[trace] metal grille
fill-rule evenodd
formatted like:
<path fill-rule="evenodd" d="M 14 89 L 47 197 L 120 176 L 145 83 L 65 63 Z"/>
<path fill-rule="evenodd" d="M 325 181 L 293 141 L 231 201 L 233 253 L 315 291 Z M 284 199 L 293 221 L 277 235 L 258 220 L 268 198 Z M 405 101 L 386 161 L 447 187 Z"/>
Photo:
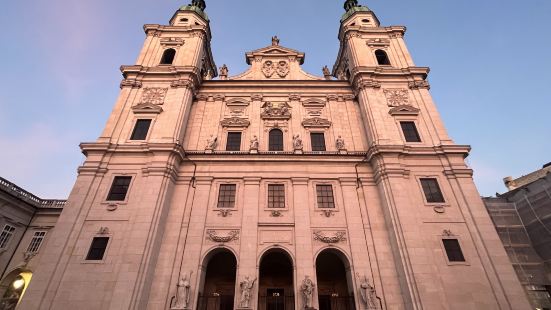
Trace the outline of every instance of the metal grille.
<path fill-rule="evenodd" d="M 152 119 L 139 119 L 137 121 L 131 136 L 130 140 L 145 140 L 147 136 L 151 123 Z"/>
<path fill-rule="evenodd" d="M 464 256 L 460 247 L 459 241 L 456 239 L 443 239 L 444 248 L 445 248 L 448 258 L 449 262 L 464 262 L 465 260 Z"/>
<path fill-rule="evenodd" d="M 15 230 L 15 227 L 14 227 L 10 225 L 6 224 L 3 229 L 3 230 L 0 235 L 0 248 L 2 249 L 6 247 L 11 239 Z"/>
<path fill-rule="evenodd" d="M 234 184 L 221 184 L 220 187 L 218 199 L 218 208 L 233 208 L 235 205 L 235 201 L 236 185 Z"/>
<path fill-rule="evenodd" d="M 285 186 L 282 184 L 269 184 L 268 187 L 268 207 L 271 208 L 285 208 Z"/>
<path fill-rule="evenodd" d="M 324 133 L 311 133 L 311 139 L 312 151 L 326 151 L 326 147 L 325 142 Z"/>
<path fill-rule="evenodd" d="M 109 237 L 94 237 L 91 246 L 87 255 L 86 260 L 102 260 L 109 240 Z"/>
<path fill-rule="evenodd" d="M 418 131 L 417 131 L 415 123 L 411 121 L 407 121 L 409 122 L 400 122 L 400 123 L 406 142 L 421 142 L 421 140 Z"/>
<path fill-rule="evenodd" d="M 107 200 L 110 201 L 124 201 L 131 181 L 131 177 L 129 176 L 116 176 L 113 181 Z"/>
<path fill-rule="evenodd" d="M 34 253 L 38 252 L 39 249 L 45 237 L 46 233 L 45 231 L 38 231 L 36 232 L 35 232 L 31 241 L 27 249 L 27 252 Z"/>
<path fill-rule="evenodd" d="M 241 143 L 241 132 L 228 132 L 227 139 L 226 147 L 226 151 L 240 151 Z"/>
<path fill-rule="evenodd" d="M 422 178 L 424 179 L 420 179 L 422 186 L 427 202 L 432 203 L 441 203 L 445 202 L 437 181 L 435 178 Z"/>
<path fill-rule="evenodd" d="M 334 208 L 334 198 L 333 194 L 332 185 L 317 185 L 316 187 L 318 208 Z"/>

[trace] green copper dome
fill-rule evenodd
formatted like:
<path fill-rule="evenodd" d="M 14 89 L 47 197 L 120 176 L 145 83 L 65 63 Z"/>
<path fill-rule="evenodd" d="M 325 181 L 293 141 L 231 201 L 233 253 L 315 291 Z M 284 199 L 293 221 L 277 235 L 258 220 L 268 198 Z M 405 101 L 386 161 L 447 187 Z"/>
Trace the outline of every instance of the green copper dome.
<path fill-rule="evenodd" d="M 179 10 L 184 11 L 193 11 L 202 16 L 205 20 L 209 21 L 207 14 L 204 11 L 206 7 L 205 1 L 203 0 L 193 0 L 191 4 L 185 5 L 180 7 Z"/>
<path fill-rule="evenodd" d="M 357 7 L 353 7 L 344 14 L 343 15 L 341 18 L 341 22 L 345 20 L 349 17 L 356 12 L 368 12 L 371 10 L 366 6 L 355 6 Z"/>

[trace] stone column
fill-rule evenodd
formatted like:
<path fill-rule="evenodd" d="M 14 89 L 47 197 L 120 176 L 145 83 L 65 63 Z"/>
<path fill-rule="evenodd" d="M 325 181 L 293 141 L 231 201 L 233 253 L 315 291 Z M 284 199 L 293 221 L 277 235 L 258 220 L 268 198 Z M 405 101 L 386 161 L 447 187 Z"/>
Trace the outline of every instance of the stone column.
<path fill-rule="evenodd" d="M 317 309 L 318 307 L 318 302 L 315 263 L 313 257 L 312 235 L 310 215 L 311 217 L 311 204 L 308 198 L 310 191 L 308 178 L 292 178 L 294 196 L 295 222 L 295 241 L 296 249 L 294 266 L 296 270 L 295 277 L 295 285 L 294 283 L 295 293 L 296 309 L 303 309 L 304 305 L 300 285 L 307 275 L 316 285 L 313 296 L 312 306 Z"/>
<path fill-rule="evenodd" d="M 244 177 L 244 194 L 242 214 L 242 222 L 241 226 L 239 258 L 236 279 L 235 309 L 256 309 L 258 290 L 258 276 L 257 267 L 258 255 L 257 251 L 258 247 L 258 223 L 259 207 L 260 177 Z M 251 298 L 249 302 L 250 308 L 243 308 L 241 304 L 241 290 L 238 284 L 248 275 L 251 280 L 255 278 L 257 279 L 251 293 Z"/>

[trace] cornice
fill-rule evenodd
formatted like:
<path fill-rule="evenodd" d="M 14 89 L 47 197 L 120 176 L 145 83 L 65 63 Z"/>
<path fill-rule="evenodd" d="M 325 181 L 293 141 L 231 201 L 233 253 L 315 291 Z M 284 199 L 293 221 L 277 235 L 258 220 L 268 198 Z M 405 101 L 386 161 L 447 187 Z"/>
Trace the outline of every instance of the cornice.
<path fill-rule="evenodd" d="M 199 68 L 192 66 L 162 66 L 148 67 L 137 65 L 124 65 L 120 67 L 124 79 L 121 83 L 121 88 L 126 87 L 141 88 L 145 81 L 153 81 L 157 82 L 162 79 L 162 82 L 170 82 L 172 88 L 178 88 L 183 87 L 191 89 L 195 91 L 202 80 Z"/>
<path fill-rule="evenodd" d="M 353 33 L 366 34 L 389 34 L 390 37 L 403 37 L 407 30 L 407 26 L 402 26 L 396 25 L 384 27 L 364 27 L 356 25 L 354 26 L 348 26 L 344 28 L 341 27 L 339 34 L 339 40 L 343 41 L 344 38 L 354 37 Z"/>
<path fill-rule="evenodd" d="M 366 155 L 367 161 L 371 161 L 375 157 L 387 154 L 404 155 L 426 156 L 443 155 L 462 155 L 465 159 L 469 154 L 471 147 L 467 145 L 448 145 L 426 146 L 395 145 L 372 145 L 369 149 Z"/>
<path fill-rule="evenodd" d="M 204 35 L 210 43 L 212 37 L 209 26 L 198 25 L 180 26 L 175 26 L 155 24 L 146 24 L 142 27 L 144 31 L 147 36 L 160 36 L 164 33 L 199 33 Z"/>

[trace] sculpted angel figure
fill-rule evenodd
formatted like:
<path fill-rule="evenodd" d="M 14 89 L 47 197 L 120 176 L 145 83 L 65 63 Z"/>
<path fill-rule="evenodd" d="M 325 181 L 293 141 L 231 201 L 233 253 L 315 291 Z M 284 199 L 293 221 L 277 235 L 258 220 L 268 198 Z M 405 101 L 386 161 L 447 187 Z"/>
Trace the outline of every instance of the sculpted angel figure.
<path fill-rule="evenodd" d="M 303 298 L 305 308 L 311 308 L 312 306 L 312 300 L 314 288 L 315 286 L 313 282 L 309 277 L 310 276 L 305 276 L 305 278 L 302 283 L 300 288 Z"/>
<path fill-rule="evenodd" d="M 241 296 L 240 300 L 240 304 L 242 308 L 249 308 L 250 306 L 250 302 L 252 294 L 252 289 L 253 289 L 256 278 L 252 280 L 247 275 L 244 280 L 240 282 Z"/>
<path fill-rule="evenodd" d="M 297 134 L 293 136 L 293 146 L 295 150 L 302 150 L 303 148 L 303 144 L 302 139 L 301 139 L 299 134 Z"/>
<path fill-rule="evenodd" d="M 217 137 L 214 137 L 212 134 L 207 140 L 207 144 L 205 148 L 207 150 L 214 150 L 216 148 L 217 144 Z"/>
<path fill-rule="evenodd" d="M 368 279 L 366 275 L 362 278 L 358 273 L 357 277 L 360 283 L 360 293 L 363 301 L 366 305 L 368 310 L 379 310 L 376 292 L 374 287 L 370 284 Z"/>
<path fill-rule="evenodd" d="M 258 150 L 259 144 L 259 143 L 258 139 L 256 135 L 254 135 L 252 139 L 250 141 L 250 150 Z"/>
<path fill-rule="evenodd" d="M 190 278 L 192 273 L 190 270 L 189 277 L 186 273 L 183 277 L 181 277 L 177 285 L 176 301 L 173 307 L 171 308 L 176 309 L 185 309 L 188 307 L 190 295 L 190 282 L 189 278 Z"/>

